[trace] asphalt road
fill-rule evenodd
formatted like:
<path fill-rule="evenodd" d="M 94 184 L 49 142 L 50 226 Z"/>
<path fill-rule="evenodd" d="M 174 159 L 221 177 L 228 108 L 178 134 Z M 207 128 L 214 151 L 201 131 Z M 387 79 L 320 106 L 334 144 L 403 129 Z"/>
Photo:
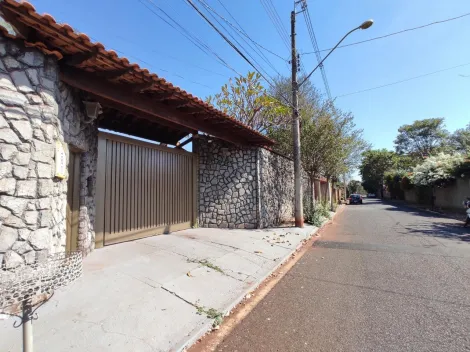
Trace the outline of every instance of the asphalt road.
<path fill-rule="evenodd" d="M 366 200 L 364 204 L 348 206 L 325 231 L 317 242 L 267 296 L 232 332 L 218 347 L 218 351 L 283 351 L 470 351 L 470 235 L 470 229 L 463 229 L 460 222 L 407 208 L 382 203 L 377 200 Z"/>

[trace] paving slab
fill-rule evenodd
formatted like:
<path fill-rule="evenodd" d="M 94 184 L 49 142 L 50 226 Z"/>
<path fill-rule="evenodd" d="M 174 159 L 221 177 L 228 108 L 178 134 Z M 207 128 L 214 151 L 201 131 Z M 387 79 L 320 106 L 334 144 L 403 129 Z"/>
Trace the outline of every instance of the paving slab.
<path fill-rule="evenodd" d="M 38 310 L 39 319 L 34 322 L 34 341 L 36 350 L 52 352 L 75 351 L 100 351 L 109 350 L 114 352 L 137 351 L 181 351 L 211 328 L 212 320 L 198 313 L 197 306 L 202 306 L 226 313 L 288 257 L 307 238 L 317 230 L 314 226 L 302 229 L 286 228 L 255 230 L 192 229 L 109 246 L 96 250 L 84 260 L 84 275 L 74 283 L 57 291 L 51 300 Z M 18 352 L 22 350 L 21 329 L 13 329 L 13 319 L 0 321 L 0 352 Z"/>

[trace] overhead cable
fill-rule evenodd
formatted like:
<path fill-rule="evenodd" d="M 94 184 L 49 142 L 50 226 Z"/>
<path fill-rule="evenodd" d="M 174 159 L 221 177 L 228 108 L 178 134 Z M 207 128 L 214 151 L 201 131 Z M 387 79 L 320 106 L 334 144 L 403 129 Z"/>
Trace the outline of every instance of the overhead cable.
<path fill-rule="evenodd" d="M 142 0 L 137 0 L 142 4 L 150 11 L 171 27 L 177 31 L 186 38 L 208 56 L 213 56 L 216 60 L 218 62 L 238 75 L 241 75 L 212 49 L 208 45 L 191 33 L 185 28 L 181 25 L 175 20 L 152 0 L 147 0 L 147 2 L 153 6 L 168 18 L 168 20 L 161 15 L 161 14 L 157 12 Z"/>
<path fill-rule="evenodd" d="M 337 96 L 337 98 L 348 96 L 361 93 L 370 91 L 386 87 L 406 82 L 420 78 L 436 74 L 442 72 L 447 71 L 458 68 L 470 65 L 470 61 L 469 63 L 467 63 L 451 67 L 428 73 L 417 76 L 390 83 L 370 88 L 357 91 Z"/>
<path fill-rule="evenodd" d="M 443 23 L 459 19 L 468 16 L 470 16 L 470 12 L 462 15 L 455 17 L 443 20 L 433 22 L 423 25 L 395 32 L 381 36 L 365 40 L 339 46 L 338 47 L 338 48 L 342 48 L 356 45 L 361 44 L 368 42 L 386 38 L 392 36 L 400 34 L 407 32 L 416 30 L 420 29 L 434 25 Z M 318 52 L 323 52 L 331 50 L 331 47 L 330 49 L 326 49 L 318 50 Z M 315 51 L 311 52 L 307 52 L 302 55 L 304 55 L 313 54 L 317 52 Z"/>

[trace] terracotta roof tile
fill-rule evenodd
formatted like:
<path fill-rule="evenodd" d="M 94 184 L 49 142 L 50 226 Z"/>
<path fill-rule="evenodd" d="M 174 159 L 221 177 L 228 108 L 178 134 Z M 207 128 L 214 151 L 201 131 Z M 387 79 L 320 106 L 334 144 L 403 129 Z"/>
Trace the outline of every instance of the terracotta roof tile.
<path fill-rule="evenodd" d="M 226 123 L 227 127 L 235 128 L 234 133 L 237 133 L 250 143 L 261 145 L 271 145 L 275 142 L 232 117 L 217 109 L 198 98 L 174 85 L 146 69 L 140 68 L 139 64 L 131 63 L 126 57 L 119 57 L 115 51 L 111 50 L 106 50 L 102 43 L 93 43 L 87 35 L 82 33 L 77 33 L 69 24 L 58 24 L 50 14 L 38 14 L 33 6 L 27 2 L 18 2 L 14 0 L 4 0 L 0 3 L 0 7 L 5 7 L 17 14 L 19 20 L 24 23 L 42 33 L 49 39 L 49 43 L 38 42 L 32 43 L 25 41 L 25 45 L 37 48 L 48 55 L 53 55 L 60 59 L 65 55 L 81 53 L 94 52 L 102 56 L 99 60 L 105 62 L 107 68 L 110 66 L 116 68 L 120 66 L 131 69 L 133 73 L 149 79 L 154 82 L 157 90 L 169 91 L 196 107 L 200 108 L 201 112 L 205 112 L 213 117 L 222 123 Z M 13 36 L 0 26 L 0 28 L 5 36 L 12 38 L 25 40 L 21 35 Z M 95 63 L 95 66 L 91 65 L 88 67 L 104 68 Z M 67 43 L 68 39 L 72 43 Z"/>

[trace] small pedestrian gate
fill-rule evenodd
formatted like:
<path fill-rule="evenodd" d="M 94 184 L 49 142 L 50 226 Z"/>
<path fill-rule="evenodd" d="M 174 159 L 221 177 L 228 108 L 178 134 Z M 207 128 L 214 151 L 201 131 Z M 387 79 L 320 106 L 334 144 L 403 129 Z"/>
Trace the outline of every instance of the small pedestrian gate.
<path fill-rule="evenodd" d="M 95 246 L 100 247 L 106 245 L 189 228 L 196 222 L 196 185 L 197 155 L 180 149 L 173 149 L 141 141 L 106 133 L 100 133 L 98 143 L 98 159 L 95 227 L 96 231 Z"/>

